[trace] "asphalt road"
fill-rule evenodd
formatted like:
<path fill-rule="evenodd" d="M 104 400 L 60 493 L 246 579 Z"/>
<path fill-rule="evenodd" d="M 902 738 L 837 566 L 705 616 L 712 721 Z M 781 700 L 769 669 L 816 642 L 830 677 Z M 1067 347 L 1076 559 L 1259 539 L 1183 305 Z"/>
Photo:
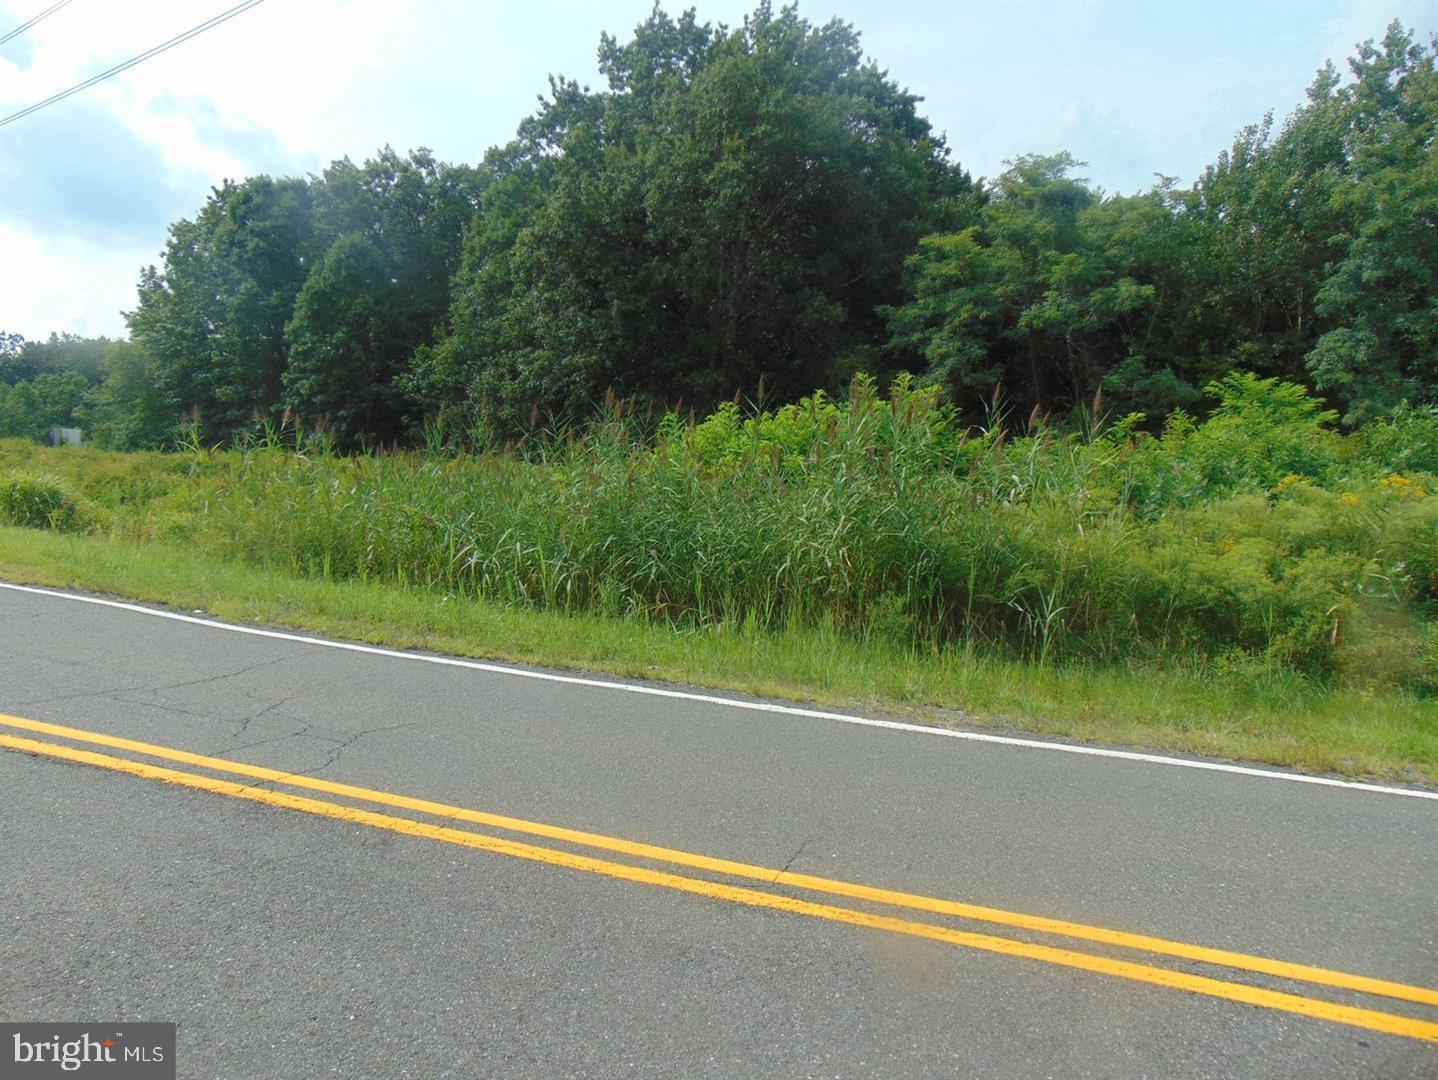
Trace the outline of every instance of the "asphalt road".
<path fill-rule="evenodd" d="M 739 1076 L 1176 1077 L 1438 1077 L 1438 1041 L 1246 1002 L 1245 986 L 1438 1024 L 1438 1007 L 1094 942 L 727 875 L 454 820 L 6 725 L 0 733 L 247 785 L 239 797 L 8 747 L 0 750 L 0 1020 L 176 1020 L 181 1077 Z M 1438 989 L 1438 800 L 883 729 L 250 636 L 103 606 L 0 589 L 0 714 L 750 864 Z M 275 792 L 476 834 L 602 860 L 613 872 L 403 830 L 260 800 Z M 1218 980 L 1235 995 L 1200 993 L 1045 959 L 1045 946 Z M 805 903 L 1021 943 L 1017 956 L 814 913 Z M 693 886 L 656 884 L 631 866 L 677 875 Z"/>

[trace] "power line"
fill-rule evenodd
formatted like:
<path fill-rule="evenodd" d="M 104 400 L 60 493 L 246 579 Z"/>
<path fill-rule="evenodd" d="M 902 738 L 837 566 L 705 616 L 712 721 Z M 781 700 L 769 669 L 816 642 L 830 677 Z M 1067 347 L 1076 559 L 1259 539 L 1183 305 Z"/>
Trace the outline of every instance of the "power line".
<path fill-rule="evenodd" d="M 74 0 L 59 0 L 29 20 L 0 38 L 0 45 L 2 45 L 52 14 L 63 8 Z"/>
<path fill-rule="evenodd" d="M 81 91 L 182 43 L 260 4 L 264 0 L 246 0 L 224 12 L 122 63 L 33 105 L 0 119 L 1 127 Z"/>

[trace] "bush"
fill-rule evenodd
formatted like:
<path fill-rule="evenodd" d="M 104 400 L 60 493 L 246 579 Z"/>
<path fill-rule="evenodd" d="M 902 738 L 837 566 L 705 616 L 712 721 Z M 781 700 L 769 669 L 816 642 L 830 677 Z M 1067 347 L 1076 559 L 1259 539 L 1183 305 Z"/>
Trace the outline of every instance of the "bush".
<path fill-rule="evenodd" d="M 1433 627 L 1438 608 L 1438 483 L 1424 473 L 1393 472 L 1366 456 L 1367 436 L 1339 435 L 1327 414 L 1298 388 L 1246 377 L 1219 384 L 1220 405 L 1205 422 L 1179 417 L 1155 437 L 1129 417 L 1107 432 L 1065 433 L 1036 422 L 1028 433 L 966 432 L 933 390 L 902 379 L 883 397 L 862 377 L 843 401 L 817 394 L 792 407 L 750 414 L 730 404 L 697 425 L 669 415 L 647 442 L 618 410 L 583 434 L 516 455 L 446 456 L 428 453 L 341 457 L 320 446 L 285 449 L 276 439 L 233 452 L 143 457 L 111 455 L 87 468 L 108 481 L 114 518 L 112 527 L 135 539 L 180 537 L 213 554 L 325 577 L 397 581 L 559 611 L 631 616 L 682 625 L 827 626 L 840 633 L 940 648 L 956 644 L 1059 663 L 1193 662 L 1294 670 L 1433 691 Z"/>
<path fill-rule="evenodd" d="M 1338 414 L 1324 408 L 1303 387 L 1271 378 L 1263 380 L 1249 373 L 1233 373 L 1205 388 L 1220 403 L 1201 425 L 1180 409 L 1167 419 L 1161 438 L 1131 437 L 1131 425 L 1122 425 L 1110 438 L 1129 439 L 1131 456 L 1121 472 L 1126 496 L 1142 514 L 1155 515 L 1172 506 L 1185 506 L 1242 493 L 1270 490 L 1290 477 L 1328 485 L 1337 476 L 1342 440 L 1332 426 Z"/>
<path fill-rule="evenodd" d="M 35 528 L 47 528 L 59 531 L 74 531 L 81 527 L 81 513 L 77 501 L 54 478 L 18 473 L 0 481 L 0 519 L 12 525 Z"/>
<path fill-rule="evenodd" d="M 1438 474 L 1438 407 L 1414 407 L 1404 403 L 1389 416 L 1377 419 L 1360 432 L 1358 440 L 1364 460 L 1374 468 L 1389 473 L 1417 473 Z"/>

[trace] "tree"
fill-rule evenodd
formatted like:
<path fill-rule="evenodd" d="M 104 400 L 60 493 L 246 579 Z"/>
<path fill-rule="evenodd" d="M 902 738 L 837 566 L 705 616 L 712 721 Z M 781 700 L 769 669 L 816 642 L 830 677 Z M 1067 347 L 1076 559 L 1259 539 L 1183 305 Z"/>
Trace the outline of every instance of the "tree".
<path fill-rule="evenodd" d="M 57 372 L 39 374 L 30 384 L 34 397 L 37 427 L 41 433 L 47 432 L 50 427 L 69 427 L 77 425 L 77 413 L 82 408 L 89 385 L 84 376 L 75 371 L 66 370 Z"/>
<path fill-rule="evenodd" d="M 0 385 L 9 385 L 31 378 L 37 373 L 24 357 L 25 340 L 22 335 L 0 331 Z"/>
<path fill-rule="evenodd" d="M 103 381 L 87 395 L 87 434 L 91 441 L 108 449 L 131 450 L 158 448 L 165 445 L 176 419 L 168 413 L 149 358 L 138 344 L 120 341 L 110 344 L 102 363 Z"/>
<path fill-rule="evenodd" d="M 448 307 L 450 279 L 458 263 L 461 238 L 477 202 L 475 170 L 441 164 L 423 149 L 402 158 L 389 148 L 359 167 L 346 159 L 334 162 L 321 177 L 305 179 L 260 176 L 216 188 L 198 214 L 173 225 L 161 267 L 142 272 L 138 307 L 128 315 L 132 335 L 150 359 L 150 369 L 166 416 L 197 415 L 204 439 L 225 440 L 254 427 L 288 398 L 311 408 L 302 387 L 315 385 L 306 373 L 327 362 L 309 353 L 299 358 L 302 371 L 286 384 L 291 338 L 287 335 L 302 288 L 313 273 L 324 271 L 311 296 L 325 295 L 352 314 L 370 303 L 366 298 L 336 293 L 346 283 L 372 282 L 384 296 L 369 306 L 386 321 L 376 339 L 391 354 L 385 363 L 396 366 L 428 340 Z M 326 251 L 345 237 L 361 237 L 379 253 L 384 269 L 384 280 L 324 268 Z M 400 415 L 372 411 L 376 401 L 344 403 L 330 398 L 326 404 L 378 425 L 375 431 L 354 432 L 389 439 L 399 431 Z M 311 348 L 334 329 L 300 325 L 293 336 Z M 307 320 L 319 313 L 312 302 Z"/>
<path fill-rule="evenodd" d="M 251 427 L 280 403 L 286 358 L 284 331 L 303 280 L 320 253 L 310 186 L 305 180 L 259 177 L 237 184 L 229 182 L 215 189 L 198 215 L 172 225 L 161 270 L 152 266 L 142 273 L 138 307 L 126 316 L 135 341 L 149 354 L 166 414 L 196 413 L 205 439 L 227 439 Z"/>
<path fill-rule="evenodd" d="M 969 401 L 1001 382 L 1019 404 L 1064 404 L 1086 398 L 1098 386 L 1130 407 L 1161 411 L 1193 405 L 1203 387 L 1232 369 L 1314 386 L 1343 408 L 1350 423 L 1408 402 L 1438 401 L 1438 83 L 1434 46 L 1421 47 L 1395 22 L 1381 45 L 1365 44 L 1350 64 L 1355 79 L 1345 86 L 1331 64 L 1320 70 L 1303 105 L 1276 132 L 1271 117 L 1246 128 L 1188 192 L 1165 180 L 1145 195 L 1109 199 L 1069 175 L 1076 164 L 1067 155 L 1022 157 L 1001 177 L 973 227 L 925 237 L 908 263 L 913 296 L 887 311 L 892 345 Z"/>
<path fill-rule="evenodd" d="M 343 447 L 351 448 L 365 441 L 389 442 L 400 437 L 405 399 L 395 382 L 405 351 L 404 327 L 395 310 L 401 306 L 397 283 L 378 249 L 366 237 L 350 234 L 335 243 L 301 288 L 287 333 L 291 359 L 285 375 L 286 402 L 306 418 L 324 419 Z"/>
<path fill-rule="evenodd" d="M 832 381 L 848 353 L 873 341 L 880 325 L 874 308 L 900 299 L 904 255 L 937 218 L 942 201 L 971 187 L 916 109 L 917 102 L 862 56 L 854 30 L 837 20 L 815 28 L 789 7 L 775 12 L 766 2 L 734 30 L 697 23 L 692 11 L 676 20 L 657 9 L 625 45 L 604 37 L 599 58 L 609 89 L 595 94 L 562 79 L 510 148 L 487 163 L 492 173 L 458 278 L 448 331 L 436 348 L 419 354 L 413 383 L 431 405 L 467 403 L 505 431 L 519 432 L 539 418 L 561 421 L 583 415 L 606 389 L 660 403 L 684 402 L 702 408 L 765 383 L 781 396 L 794 396 Z"/>
<path fill-rule="evenodd" d="M 450 279 L 458 267 L 464 231 L 474 217 L 482 185 L 478 169 L 439 162 L 423 147 L 403 158 L 387 146 L 377 156 L 356 167 L 348 158 L 335 161 L 324 172 L 315 192 L 317 214 L 327 245 L 352 234 L 369 240 L 381 255 L 395 287 L 391 314 L 398 322 L 390 331 L 398 340 L 408 343 L 404 357 L 429 338 L 449 307 Z"/>
<path fill-rule="evenodd" d="M 0 407 L 0 437 L 21 438 L 42 440 L 47 427 L 42 422 L 37 400 L 31 382 L 21 381 L 10 387 Z"/>
<path fill-rule="evenodd" d="M 51 333 L 46 341 L 25 342 L 21 351 L 21 357 L 35 373 L 70 371 L 77 372 L 91 383 L 96 383 L 101 379 L 103 355 L 113 342 L 105 337 L 90 338 L 70 333 Z"/>
<path fill-rule="evenodd" d="M 336 236 L 324 258 L 311 271 L 298 295 L 285 337 L 291 354 L 285 378 L 285 402 L 305 417 L 326 418 L 344 446 L 399 440 L 404 434 L 408 399 L 396 382 L 410 356 L 429 341 L 449 305 L 449 282 L 458 263 L 464 228 L 473 216 L 478 199 L 477 171 L 443 165 L 422 149 L 402 159 L 387 147 L 378 157 L 356 167 L 347 158 L 331 164 L 316 195 L 321 228 Z"/>
<path fill-rule="evenodd" d="M 1027 155 L 1016 159 L 998 179 L 992 197 L 979 212 L 979 223 L 961 232 L 925 236 L 907 263 L 914 295 L 908 303 L 885 308 L 894 348 L 920 354 L 930 379 L 944 383 L 969 403 L 1002 383 L 1011 400 L 1025 408 L 1089 399 L 1121 358 L 1133 355 L 1141 334 L 1141 315 L 1154 303 L 1155 287 L 1130 277 L 1129 257 L 1118 242 L 1130 217 L 1142 220 L 1151 206 L 1140 199 L 1103 203 L 1100 193 L 1070 173 L 1081 164 L 1065 153 L 1050 156 Z"/>
<path fill-rule="evenodd" d="M 1256 372 L 1309 382 L 1342 406 L 1349 422 L 1391 408 L 1401 400 L 1438 401 L 1438 370 L 1432 362 L 1438 331 L 1434 302 L 1438 249 L 1435 234 L 1435 137 L 1438 133 L 1438 102 L 1434 71 L 1435 45 L 1417 46 L 1396 21 L 1379 46 L 1366 42 L 1348 64 L 1355 80 L 1344 85 L 1331 63 L 1318 72 L 1306 101 L 1274 135 L 1271 117 L 1245 131 L 1184 199 L 1183 213 L 1189 233 L 1187 303 L 1175 316 L 1192 354 Z"/>
<path fill-rule="evenodd" d="M 1348 247 L 1316 293 L 1315 308 L 1330 326 L 1305 358 L 1316 387 L 1345 401 L 1350 422 L 1404 402 L 1438 402 L 1438 70 L 1434 70 L 1438 45 L 1423 50 L 1395 21 L 1379 48 L 1368 42 L 1350 63 L 1356 81 L 1342 93 L 1349 182 L 1332 194 L 1337 215 L 1352 223 Z"/>

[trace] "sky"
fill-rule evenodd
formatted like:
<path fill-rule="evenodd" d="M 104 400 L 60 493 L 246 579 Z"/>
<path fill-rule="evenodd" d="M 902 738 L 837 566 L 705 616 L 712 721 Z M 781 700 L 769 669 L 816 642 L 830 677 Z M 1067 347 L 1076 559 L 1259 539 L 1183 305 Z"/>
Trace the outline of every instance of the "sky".
<path fill-rule="evenodd" d="M 171 221 L 195 214 L 214 184 L 258 173 L 305 175 L 344 155 L 360 161 L 388 143 L 401 152 L 424 145 L 443 160 L 478 162 L 488 147 L 508 141 L 556 73 L 599 87 L 595 48 L 603 30 L 624 38 L 648 14 L 652 0 L 408 0 L 267 0 L 254 9 L 84 92 L 0 128 L 0 329 L 35 339 L 56 331 L 122 337 L 141 268 L 158 261 Z M 977 176 L 996 176 L 1016 154 L 1067 150 L 1089 164 L 1083 173 L 1110 193 L 1144 190 L 1160 172 L 1190 184 L 1241 128 L 1272 110 L 1281 118 L 1294 108 L 1326 58 L 1339 64 L 1397 17 L 1423 40 L 1438 32 L 1436 0 L 1125 0 L 910 2 L 903 0 L 801 0 L 800 13 L 816 24 L 838 16 L 858 28 L 866 52 L 902 86 L 926 99 L 920 108 L 946 137 L 954 159 Z M 0 48 L 0 117 L 10 114 L 121 62 L 233 6 L 235 0 L 76 0 Z M 51 0 L 0 0 L 0 37 L 48 6 Z M 696 0 L 701 20 L 735 25 L 753 5 L 723 0 Z"/>

